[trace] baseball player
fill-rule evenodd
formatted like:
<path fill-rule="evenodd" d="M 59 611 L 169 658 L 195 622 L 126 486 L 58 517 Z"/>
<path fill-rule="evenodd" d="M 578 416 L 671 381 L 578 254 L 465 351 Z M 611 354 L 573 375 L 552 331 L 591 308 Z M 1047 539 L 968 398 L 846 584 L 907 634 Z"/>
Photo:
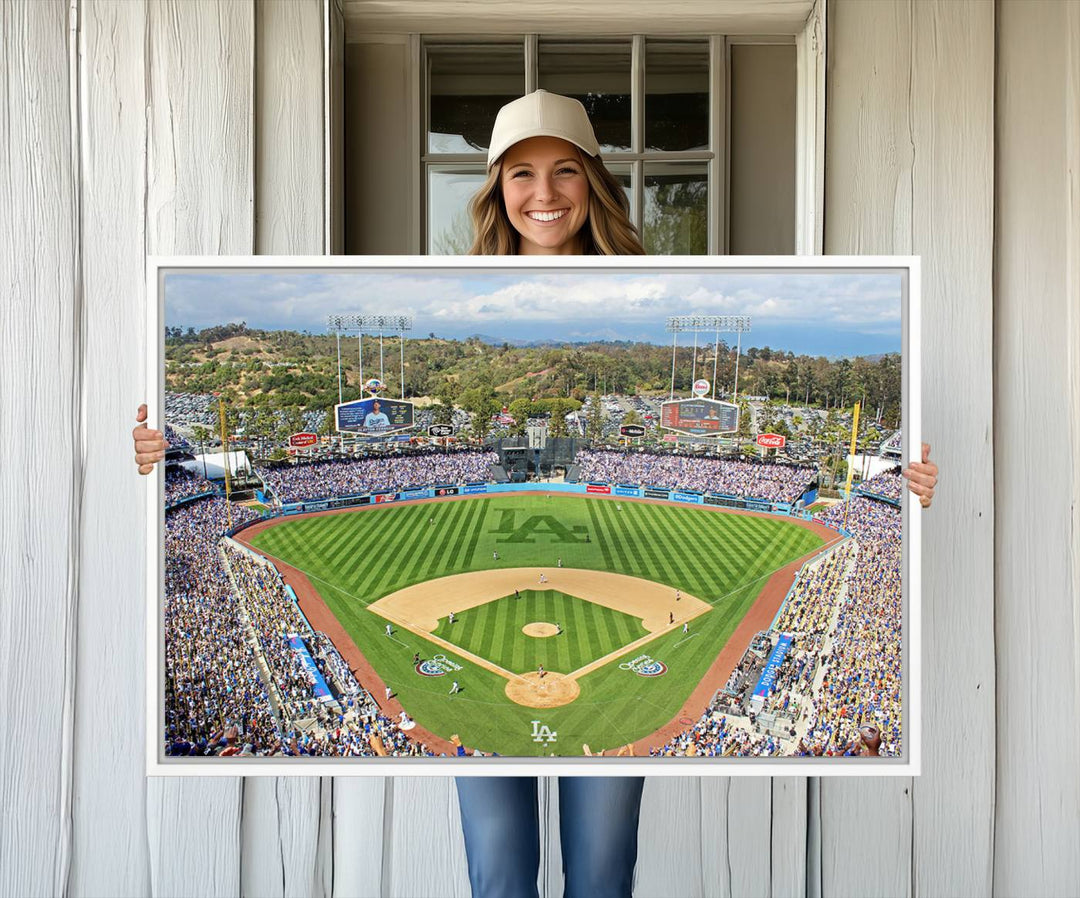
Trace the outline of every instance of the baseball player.
<path fill-rule="evenodd" d="M 385 630 L 387 637 L 392 637 L 393 631 L 391 623 L 387 622 Z"/>
<path fill-rule="evenodd" d="M 538 666 L 538 677 L 542 679 L 545 675 L 545 671 L 543 666 L 542 664 Z"/>
<path fill-rule="evenodd" d="M 389 701 L 393 693 L 391 687 L 387 685 L 385 689 L 386 700 Z"/>
<path fill-rule="evenodd" d="M 494 562 L 499 560 L 499 555 L 496 549 L 493 553 L 493 558 Z"/>
<path fill-rule="evenodd" d="M 675 597 L 676 601 L 680 601 L 681 599 L 681 592 L 680 590 L 676 590 Z"/>
<path fill-rule="evenodd" d="M 557 558 L 557 567 L 560 568 L 563 566 L 561 556 Z"/>
<path fill-rule="evenodd" d="M 674 622 L 674 617 L 673 612 L 669 612 L 669 624 L 673 624 Z"/>
<path fill-rule="evenodd" d="M 688 622 L 684 622 L 682 631 L 684 635 L 688 633 Z"/>
<path fill-rule="evenodd" d="M 557 635 L 562 635 L 563 631 L 561 625 L 561 623 L 556 623 Z"/>
<path fill-rule="evenodd" d="M 419 665 L 421 661 L 420 654 L 419 652 L 414 652 L 413 661 L 413 666 Z"/>
<path fill-rule="evenodd" d="M 451 695 L 459 693 L 460 689 L 458 681 L 454 680 L 452 683 L 452 686 L 449 693 Z"/>
<path fill-rule="evenodd" d="M 452 624 L 455 622 L 455 616 L 453 611 L 450 611 L 448 616 L 449 624 L 453 625 Z"/>

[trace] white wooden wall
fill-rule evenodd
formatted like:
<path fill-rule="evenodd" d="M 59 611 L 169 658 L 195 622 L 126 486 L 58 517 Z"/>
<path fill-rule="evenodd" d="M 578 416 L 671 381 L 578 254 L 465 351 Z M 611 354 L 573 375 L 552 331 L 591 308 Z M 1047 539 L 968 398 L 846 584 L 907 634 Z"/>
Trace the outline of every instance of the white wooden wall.
<path fill-rule="evenodd" d="M 0 895 L 466 896 L 468 891 L 453 783 L 418 779 L 145 779 L 143 770 L 143 488 L 130 460 L 131 413 L 143 397 L 143 253 L 324 253 L 335 238 L 331 209 L 340 203 L 329 137 L 327 29 L 341 35 L 337 5 L 319 0 L 160 0 L 7 0 L 0 16 L 3 114 L 0 118 L 0 354 L 0 496 L 0 723 Z M 924 429 L 945 472 L 935 507 L 926 517 L 924 564 L 924 775 L 916 780 L 650 779 L 644 796 L 638 896 L 1075 894 L 1080 877 L 1080 93 L 1080 3 L 833 2 L 829 6 L 825 251 L 921 254 L 924 280 Z M 557 828 L 545 827 L 543 879 L 548 896 L 560 895 Z M 557 791 L 544 782 L 546 821 L 555 820 Z"/>

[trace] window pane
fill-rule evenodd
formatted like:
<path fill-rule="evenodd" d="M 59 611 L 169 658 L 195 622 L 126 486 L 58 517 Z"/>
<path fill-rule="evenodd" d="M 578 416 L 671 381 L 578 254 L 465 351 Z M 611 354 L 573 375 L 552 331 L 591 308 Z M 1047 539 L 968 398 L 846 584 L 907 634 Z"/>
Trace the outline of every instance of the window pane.
<path fill-rule="evenodd" d="M 575 43 L 560 41 L 540 41 L 539 46 L 538 71 L 538 86 L 542 89 L 576 98 L 585 106 L 603 153 L 631 150 L 631 45 L 630 41 Z"/>
<path fill-rule="evenodd" d="M 428 172 L 428 255 L 462 255 L 467 253 L 472 241 L 472 227 L 467 208 L 468 201 L 484 182 L 486 175 L 485 168 L 481 166 L 431 167 Z"/>
<path fill-rule="evenodd" d="M 707 254 L 708 227 L 707 173 L 705 164 L 648 163 L 644 170 L 644 246 L 647 253 L 657 255 L 684 254 Z"/>
<path fill-rule="evenodd" d="M 632 218 L 632 211 L 634 208 L 634 196 L 632 182 L 632 167 L 628 164 L 611 164 L 605 162 L 605 166 L 614 176 L 623 188 L 629 203 Z"/>
<path fill-rule="evenodd" d="M 523 43 L 445 46 L 430 46 L 428 50 L 429 130 L 427 142 L 428 153 L 453 153 L 486 152 L 497 111 L 506 103 L 524 94 L 525 88 Z"/>
<path fill-rule="evenodd" d="M 709 55 L 707 42 L 659 42 L 648 41 L 646 45 L 645 74 L 645 151 L 676 151 L 709 149 Z"/>

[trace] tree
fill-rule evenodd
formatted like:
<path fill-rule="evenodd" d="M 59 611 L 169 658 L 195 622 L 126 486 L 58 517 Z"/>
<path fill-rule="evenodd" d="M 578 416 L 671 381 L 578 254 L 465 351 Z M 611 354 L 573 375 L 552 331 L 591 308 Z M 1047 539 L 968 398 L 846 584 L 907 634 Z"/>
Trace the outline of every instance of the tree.
<path fill-rule="evenodd" d="M 443 403 L 438 403 L 432 406 L 433 423 L 438 424 L 453 424 L 453 411 L 452 407 Z"/>
<path fill-rule="evenodd" d="M 471 428 L 474 435 L 481 441 L 485 439 L 491 428 L 491 417 L 501 409 L 501 405 L 490 388 L 474 387 L 462 392 L 460 399 L 460 406 L 472 414 Z"/>
<path fill-rule="evenodd" d="M 591 402 L 586 423 L 587 435 L 590 439 L 598 441 L 602 439 L 603 435 L 603 421 L 604 423 L 602 403 L 599 394 L 594 393 Z"/>
<path fill-rule="evenodd" d="M 532 403 L 529 399 L 520 398 L 511 401 L 508 407 L 508 413 L 514 419 L 514 423 L 511 427 L 511 434 L 515 436 L 523 436 L 526 432 L 528 419 L 531 415 L 532 411 Z"/>

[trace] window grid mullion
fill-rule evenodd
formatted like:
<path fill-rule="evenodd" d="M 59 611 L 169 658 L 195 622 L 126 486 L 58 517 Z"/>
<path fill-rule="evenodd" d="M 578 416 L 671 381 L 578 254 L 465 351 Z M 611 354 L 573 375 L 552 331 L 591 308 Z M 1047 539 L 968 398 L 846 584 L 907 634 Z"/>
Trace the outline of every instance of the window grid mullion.
<path fill-rule="evenodd" d="M 525 72 L 525 94 L 533 93 L 539 87 L 538 56 L 538 34 L 533 34 L 525 34 L 524 50 Z"/>
<path fill-rule="evenodd" d="M 631 213 L 633 223 L 637 226 L 643 242 L 644 240 L 643 210 L 644 206 L 644 165 L 641 156 L 644 145 L 645 88 L 645 73 L 644 69 L 645 35 L 635 34 L 632 39 L 631 70 L 631 148 L 636 157 L 631 166 L 633 206 Z"/>

